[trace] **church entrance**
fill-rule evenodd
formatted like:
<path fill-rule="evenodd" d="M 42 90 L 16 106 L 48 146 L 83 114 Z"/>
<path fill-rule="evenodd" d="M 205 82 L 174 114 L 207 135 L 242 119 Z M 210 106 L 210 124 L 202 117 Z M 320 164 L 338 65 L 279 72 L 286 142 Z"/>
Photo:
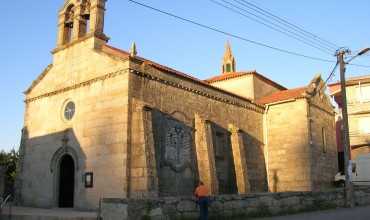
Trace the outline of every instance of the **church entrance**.
<path fill-rule="evenodd" d="M 60 162 L 59 181 L 59 198 L 58 203 L 60 208 L 72 208 L 74 205 L 74 196 L 75 174 L 75 166 L 73 158 L 69 155 L 65 155 L 61 158 Z"/>

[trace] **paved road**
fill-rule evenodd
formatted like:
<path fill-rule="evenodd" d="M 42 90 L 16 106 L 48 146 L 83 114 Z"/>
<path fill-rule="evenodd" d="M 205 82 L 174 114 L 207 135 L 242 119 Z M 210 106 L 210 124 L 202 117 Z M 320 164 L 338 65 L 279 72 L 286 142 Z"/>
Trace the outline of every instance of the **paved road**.
<path fill-rule="evenodd" d="M 358 207 L 351 209 L 340 209 L 323 211 L 298 214 L 294 215 L 277 217 L 267 218 L 259 218 L 254 220 L 370 220 L 370 206 L 366 207 Z"/>
<path fill-rule="evenodd" d="M 54 217 L 67 218 L 96 219 L 97 217 L 97 213 L 93 212 L 87 212 L 77 211 L 70 209 L 41 209 L 37 208 L 21 207 L 12 207 L 11 211 L 13 215 L 26 216 L 30 216 L 30 220 L 31 219 L 43 219 L 47 217 Z M 9 214 L 9 208 L 5 207 L 3 211 L 5 215 Z M 35 216 L 39 217 L 40 218 L 36 218 Z M 0 220 L 1 220 L 1 216 L 0 215 Z M 34 216 L 34 218 L 31 217 L 32 216 Z"/>

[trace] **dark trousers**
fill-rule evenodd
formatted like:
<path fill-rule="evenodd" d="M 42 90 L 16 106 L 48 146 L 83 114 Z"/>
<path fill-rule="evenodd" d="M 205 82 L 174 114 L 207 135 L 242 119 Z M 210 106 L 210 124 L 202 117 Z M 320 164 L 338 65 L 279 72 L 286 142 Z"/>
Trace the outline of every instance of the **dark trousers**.
<path fill-rule="evenodd" d="M 198 201 L 198 202 L 200 209 L 200 220 L 208 220 L 208 211 L 209 201 L 208 197 L 200 197 Z"/>

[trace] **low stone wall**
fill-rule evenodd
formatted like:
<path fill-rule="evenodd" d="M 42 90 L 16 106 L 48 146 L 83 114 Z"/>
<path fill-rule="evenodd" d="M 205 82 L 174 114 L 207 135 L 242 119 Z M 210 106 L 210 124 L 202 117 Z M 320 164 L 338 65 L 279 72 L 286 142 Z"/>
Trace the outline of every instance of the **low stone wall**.
<path fill-rule="evenodd" d="M 328 209 L 344 206 L 344 192 L 342 188 L 323 192 L 298 192 L 276 193 L 265 193 L 241 195 L 225 195 L 213 197 L 210 209 L 210 213 L 211 219 L 237 219 L 243 217 L 260 217 L 264 216 L 289 214 L 306 211 L 310 211 Z M 177 198 L 168 197 L 162 198 L 141 200 L 123 199 L 104 199 L 102 205 L 102 214 L 103 220 L 124 220 L 128 219 L 132 220 L 147 219 L 159 220 L 194 219 L 198 219 L 198 208 L 193 198 L 187 197 Z M 355 195 L 355 205 L 361 206 L 370 204 L 370 188 L 356 188 Z"/>

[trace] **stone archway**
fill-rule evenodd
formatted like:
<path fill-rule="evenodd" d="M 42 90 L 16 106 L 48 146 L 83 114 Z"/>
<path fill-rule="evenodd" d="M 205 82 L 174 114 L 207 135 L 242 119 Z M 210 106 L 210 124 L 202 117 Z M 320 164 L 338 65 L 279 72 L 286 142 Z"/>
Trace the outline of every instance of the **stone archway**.
<path fill-rule="evenodd" d="M 78 190 L 78 180 L 76 177 L 78 174 L 80 167 L 78 156 L 77 152 L 72 148 L 68 146 L 64 146 L 59 148 L 54 154 L 51 160 L 50 171 L 53 175 L 53 192 L 54 207 L 61 207 L 65 208 L 74 206 L 76 201 L 75 194 Z M 68 196 L 64 197 L 63 192 L 67 192 Z M 70 200 L 72 196 L 72 203 Z"/>
<path fill-rule="evenodd" d="M 63 208 L 72 208 L 74 205 L 75 180 L 75 163 L 73 157 L 68 154 L 66 154 L 61 158 L 59 166 L 58 191 L 58 207 Z"/>

